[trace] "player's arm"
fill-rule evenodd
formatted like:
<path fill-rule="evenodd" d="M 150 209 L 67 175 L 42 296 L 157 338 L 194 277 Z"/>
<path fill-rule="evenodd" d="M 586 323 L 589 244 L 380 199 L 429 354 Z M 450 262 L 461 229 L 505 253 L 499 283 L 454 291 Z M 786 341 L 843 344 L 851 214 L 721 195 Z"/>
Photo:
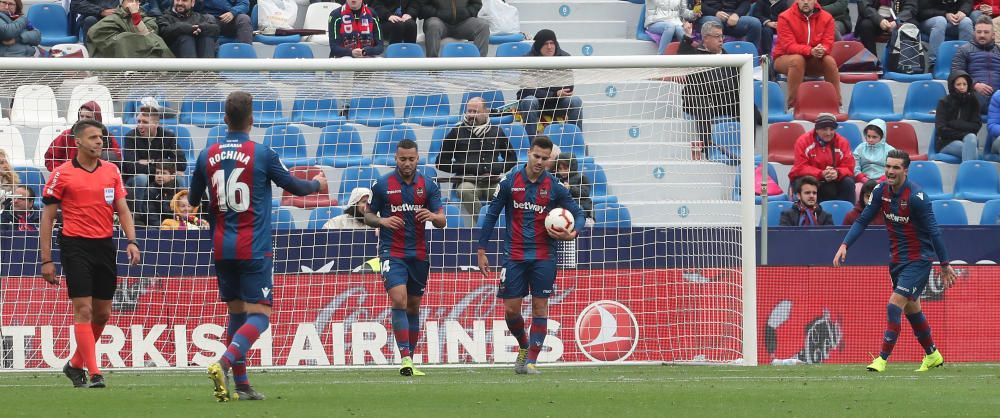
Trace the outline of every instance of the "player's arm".
<path fill-rule="evenodd" d="M 197 159 L 194 171 L 191 177 L 190 181 L 188 199 L 188 203 L 192 206 L 196 207 L 200 205 L 207 187 L 207 181 L 205 171 L 205 163 L 206 155 L 205 151 L 202 151 Z"/>
<path fill-rule="evenodd" d="M 954 270 L 950 265 L 950 260 L 934 215 L 932 206 L 923 193 L 919 193 L 910 201 L 918 220 L 924 226 L 930 238 L 937 257 L 941 265 L 941 277 L 946 289 L 951 287 L 954 284 L 956 277 Z"/>
<path fill-rule="evenodd" d="M 269 167 L 268 171 L 270 179 L 281 188 L 297 196 L 303 196 L 319 192 L 325 191 L 327 187 L 326 178 L 323 174 L 318 175 L 311 180 L 305 180 L 299 179 L 292 175 L 280 160 L 276 152 L 268 148 L 269 160 Z"/>
<path fill-rule="evenodd" d="M 122 229 L 125 233 L 127 239 L 126 252 L 131 265 L 137 265 L 140 260 L 140 251 L 136 236 L 134 223 L 132 214 L 126 202 L 126 200 L 123 196 L 115 199 L 114 204 L 119 220 Z"/>
<path fill-rule="evenodd" d="M 876 186 L 871 195 L 871 202 L 865 208 L 852 225 L 849 231 L 834 257 L 833 263 L 835 267 L 839 267 L 846 259 L 847 251 L 850 246 L 859 238 L 867 227 L 877 214 L 881 206 L 882 196 L 887 184 L 883 183 Z"/>
<path fill-rule="evenodd" d="M 576 227 L 569 231 L 556 227 L 548 228 L 547 231 L 549 236 L 554 239 L 567 241 L 575 239 L 578 235 L 578 230 L 584 226 L 586 221 L 586 216 L 583 210 L 572 196 L 568 189 L 562 185 L 554 182 L 557 199 L 556 204 L 572 213 L 574 217 L 574 224 Z"/>
<path fill-rule="evenodd" d="M 380 183 L 377 181 L 371 185 L 372 195 L 368 210 L 364 217 L 364 223 L 369 226 L 375 228 L 379 228 L 384 227 L 390 230 L 395 230 L 403 227 L 404 223 L 403 219 L 399 217 L 391 216 L 383 218 L 378 215 L 384 208 L 386 200 L 386 195 L 385 191 Z"/>
<path fill-rule="evenodd" d="M 427 201 L 427 208 L 417 211 L 415 217 L 418 222 L 425 222 L 429 220 L 438 229 L 446 227 L 446 217 L 442 203 L 439 185 L 432 180 L 428 179 L 428 191 L 429 197 Z"/>
<path fill-rule="evenodd" d="M 44 280 L 51 284 L 58 284 L 55 274 L 55 265 L 52 259 L 51 250 L 53 226 L 57 213 L 59 205 L 57 200 L 52 203 L 46 203 L 42 211 L 40 220 L 39 243 L 42 276 Z"/>
<path fill-rule="evenodd" d="M 480 230 L 477 242 L 477 250 L 478 266 L 482 275 L 487 278 L 490 271 L 489 260 L 486 254 L 486 249 L 495 227 L 500 213 L 510 199 L 511 188 L 511 184 L 508 178 L 504 176 L 501 180 L 490 202 L 486 213 L 483 218 L 483 224 Z"/>

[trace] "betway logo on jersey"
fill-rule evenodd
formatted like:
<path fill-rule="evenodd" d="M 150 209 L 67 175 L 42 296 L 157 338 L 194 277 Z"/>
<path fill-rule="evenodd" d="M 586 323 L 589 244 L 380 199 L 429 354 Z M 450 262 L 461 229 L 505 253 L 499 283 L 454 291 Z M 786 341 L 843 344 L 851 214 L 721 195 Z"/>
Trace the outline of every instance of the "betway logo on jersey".
<path fill-rule="evenodd" d="M 399 212 L 414 212 L 424 208 L 424 205 L 404 203 L 400 205 L 390 205 L 390 209 L 392 213 Z"/>
<path fill-rule="evenodd" d="M 515 209 L 529 210 L 540 214 L 545 213 L 545 207 L 541 206 L 531 202 L 522 202 L 514 201 L 513 205 Z"/>
<path fill-rule="evenodd" d="M 222 151 L 216 154 L 209 158 L 209 164 L 213 166 L 218 164 L 221 160 L 236 160 L 244 165 L 249 163 L 250 157 L 244 153 L 239 151 L 231 151 Z"/>
<path fill-rule="evenodd" d="M 907 216 L 900 216 L 889 212 L 885 212 L 884 215 L 886 220 L 890 221 L 895 223 L 908 224 L 910 218 Z"/>

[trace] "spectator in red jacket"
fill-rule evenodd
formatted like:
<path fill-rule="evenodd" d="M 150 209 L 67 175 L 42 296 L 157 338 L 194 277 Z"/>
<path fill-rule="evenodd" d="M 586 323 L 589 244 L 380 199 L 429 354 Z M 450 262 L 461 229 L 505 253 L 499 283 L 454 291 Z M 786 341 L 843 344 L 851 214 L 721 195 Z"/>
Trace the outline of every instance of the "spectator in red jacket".
<path fill-rule="evenodd" d="M 816 178 L 820 181 L 818 193 L 820 202 L 828 200 L 843 200 L 853 203 L 855 194 L 855 180 L 853 176 L 855 163 L 849 141 L 835 131 L 838 126 L 834 115 L 827 113 L 822 113 L 816 118 L 814 130 L 808 132 L 799 137 L 796 141 L 794 149 L 795 154 L 793 167 L 789 174 L 793 189 L 797 189 L 796 185 L 800 177 L 811 176 Z"/>
<path fill-rule="evenodd" d="M 1000 0 L 974 0 L 973 3 L 972 10 L 969 16 L 973 23 L 977 22 L 979 16 L 987 16 L 996 23 L 996 21 L 1000 16 Z"/>
<path fill-rule="evenodd" d="M 833 16 L 823 10 L 816 0 L 795 0 L 796 7 L 790 7 L 779 15 L 777 28 L 778 40 L 773 52 L 775 69 L 778 73 L 787 75 L 788 80 L 787 97 L 788 106 L 792 108 L 796 106 L 797 91 L 805 75 L 816 76 L 821 75 L 836 88 L 838 104 L 840 100 L 839 69 L 831 54 L 836 31 Z"/>
<path fill-rule="evenodd" d="M 57 167 L 68 161 L 74 159 L 77 153 L 77 146 L 71 129 L 66 129 L 53 141 L 47 150 L 44 155 L 44 163 L 48 171 L 51 172 Z M 116 139 L 105 130 L 104 134 L 105 144 L 103 149 L 101 158 L 108 161 L 118 164 L 122 159 L 121 149 Z M 100 105 L 95 101 L 90 101 L 83 104 L 78 110 L 78 119 L 94 119 L 98 121 L 102 121 L 102 115 Z"/>

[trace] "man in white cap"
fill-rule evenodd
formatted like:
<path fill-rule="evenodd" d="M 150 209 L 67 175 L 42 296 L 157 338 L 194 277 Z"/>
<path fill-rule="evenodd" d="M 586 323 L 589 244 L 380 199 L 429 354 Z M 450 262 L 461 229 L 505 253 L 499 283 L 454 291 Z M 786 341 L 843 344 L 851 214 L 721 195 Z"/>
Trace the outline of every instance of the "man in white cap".
<path fill-rule="evenodd" d="M 372 192 L 369 188 L 361 187 L 357 187 L 352 190 L 347 204 L 345 208 L 344 213 L 329 220 L 323 225 L 323 229 L 369 229 L 371 228 L 363 223 L 364 215 L 367 211 L 372 196 Z"/>

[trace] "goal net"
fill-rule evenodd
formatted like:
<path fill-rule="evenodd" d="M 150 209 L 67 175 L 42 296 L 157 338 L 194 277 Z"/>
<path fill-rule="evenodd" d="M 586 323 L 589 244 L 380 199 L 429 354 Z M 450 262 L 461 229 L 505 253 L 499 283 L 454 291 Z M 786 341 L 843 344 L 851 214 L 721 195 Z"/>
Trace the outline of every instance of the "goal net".
<path fill-rule="evenodd" d="M 393 169 L 395 144 L 406 137 L 418 142 L 421 172 L 440 182 L 448 227 L 427 232 L 431 273 L 422 306 L 415 360 L 418 364 L 486 365 L 512 363 L 517 345 L 504 323 L 502 305 L 496 298 L 498 275 L 483 276 L 476 267 L 475 246 L 483 201 L 462 199 L 459 184 L 471 178 L 454 172 L 459 161 L 477 161 L 496 177 L 523 164 L 533 135 L 547 135 L 561 150 L 552 169 L 570 187 L 590 218 L 576 241 L 559 244 L 556 290 L 550 299 L 548 335 L 539 361 L 550 363 L 649 362 L 756 364 L 754 210 L 751 189 L 753 120 L 750 58 L 744 56 L 690 57 L 655 56 L 468 59 L 298 60 L 0 60 L 0 145 L 18 178 L 36 197 L 53 168 L 67 161 L 75 144 L 66 129 L 81 116 L 99 117 L 107 127 L 106 158 L 122 167 L 142 251 L 141 265 L 126 267 L 124 234 L 117 230 L 119 280 L 111 319 L 96 347 L 103 368 L 179 368 L 209 365 L 224 352 L 226 310 L 218 295 L 208 231 L 200 230 L 205 215 L 172 202 L 187 187 L 198 153 L 226 136 L 223 102 L 230 91 L 245 90 L 255 97 L 252 139 L 274 148 L 295 176 L 307 179 L 324 172 L 330 193 L 299 198 L 274 188 L 271 212 L 254 207 L 257 216 L 271 216 L 274 251 L 274 312 L 270 328 L 249 352 L 248 366 L 280 367 L 389 365 L 399 361 L 389 318 L 390 306 L 377 271 L 377 235 L 370 229 L 327 229 L 354 223 L 351 195 Z M 4 202 L 5 222 L 0 238 L 0 328 L 3 370 L 60 368 L 75 349 L 72 308 L 63 281 L 56 287 L 40 279 L 37 223 L 29 215 L 42 205 L 16 187 Z M 449 144 L 449 132 L 463 123 L 476 136 L 486 123 L 500 128 L 506 141 L 491 137 Z M 499 266 L 503 228 L 498 228 L 488 249 L 492 266 Z M 467 102 L 479 97 L 489 117 L 467 117 Z M 513 151 L 489 156 L 479 148 L 506 145 Z M 535 88 L 536 102 L 518 91 Z M 53 259 L 60 260 L 58 240 L 54 240 Z M 450 162 L 438 158 L 452 149 Z M 469 181 L 482 189 L 494 184 Z"/>

